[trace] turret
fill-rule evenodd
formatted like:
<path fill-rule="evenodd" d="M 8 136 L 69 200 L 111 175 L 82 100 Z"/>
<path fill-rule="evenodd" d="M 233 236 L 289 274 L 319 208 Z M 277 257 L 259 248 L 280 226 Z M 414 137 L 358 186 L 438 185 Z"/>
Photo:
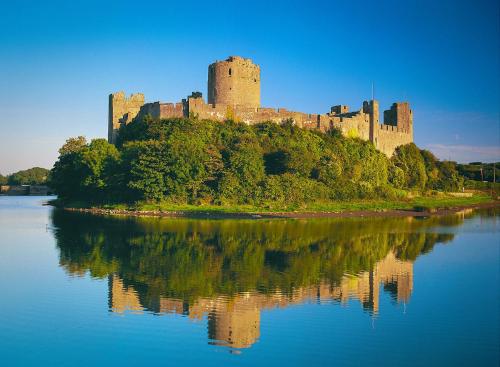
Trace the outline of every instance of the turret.
<path fill-rule="evenodd" d="M 377 100 L 372 100 L 368 101 L 363 101 L 363 112 L 369 114 L 369 139 L 377 148 L 377 135 L 379 124 L 379 104 Z"/>

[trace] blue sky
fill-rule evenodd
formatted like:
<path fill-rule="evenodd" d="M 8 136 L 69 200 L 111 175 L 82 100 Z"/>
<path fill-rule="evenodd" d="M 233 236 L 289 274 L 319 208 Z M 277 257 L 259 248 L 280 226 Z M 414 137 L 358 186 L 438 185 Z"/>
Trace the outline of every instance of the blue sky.
<path fill-rule="evenodd" d="M 375 82 L 375 95 L 384 110 L 394 101 L 409 100 L 414 112 L 415 141 L 420 147 L 431 149 L 441 158 L 463 161 L 481 160 L 485 161 L 500 160 L 499 87 L 499 6 L 497 0 L 455 1 L 222 1 L 214 2 L 92 1 L 3 1 L 0 13 L 0 171 L 4 174 L 34 166 L 51 167 L 57 156 L 57 150 L 68 137 L 82 135 L 90 138 L 107 136 L 107 95 L 113 91 L 144 92 L 147 101 L 178 101 L 196 89 L 206 94 L 207 67 L 209 63 L 234 55 L 249 57 L 261 66 L 262 105 L 307 112 L 328 112 L 331 105 L 343 103 L 359 110 L 363 100 L 371 97 L 371 83 Z"/>

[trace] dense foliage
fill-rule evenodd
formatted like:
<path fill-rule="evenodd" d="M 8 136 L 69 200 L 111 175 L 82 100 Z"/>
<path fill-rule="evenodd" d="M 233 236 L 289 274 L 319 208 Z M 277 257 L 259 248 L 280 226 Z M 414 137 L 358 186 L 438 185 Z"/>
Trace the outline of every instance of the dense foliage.
<path fill-rule="evenodd" d="M 22 170 L 7 176 L 2 176 L 0 173 L 0 184 L 3 185 L 41 185 L 46 184 L 49 176 L 50 171 L 47 169 L 39 167 L 34 167 L 26 170 Z"/>
<path fill-rule="evenodd" d="M 147 118 L 143 121 L 135 121 L 121 129 L 117 148 L 100 138 L 88 143 L 81 137 L 69 140 L 60 150 L 60 156 L 52 171 L 52 186 L 63 200 L 79 200 L 98 202 L 165 201 L 179 203 L 227 205 L 234 204 L 249 204 L 273 208 L 302 205 L 314 201 L 345 200 L 355 198 L 392 198 L 404 194 L 404 190 L 421 191 L 429 189 L 444 190 L 458 190 L 463 182 L 452 164 L 438 161 L 430 152 L 421 151 L 413 144 L 400 147 L 390 160 L 370 143 L 359 139 L 342 137 L 336 130 L 326 133 L 298 128 L 289 122 L 282 124 L 267 122 L 251 126 L 230 121 L 220 122 L 192 119 L 173 119 L 155 120 Z"/>
<path fill-rule="evenodd" d="M 88 198 L 89 201 L 94 201 L 99 202 L 107 199 L 114 180 L 114 175 L 119 159 L 119 153 L 115 146 L 110 144 L 105 139 L 94 139 L 88 145 L 84 137 L 70 138 L 66 143 L 59 151 L 60 155 L 51 172 L 51 185 L 56 191 L 61 198 Z"/>

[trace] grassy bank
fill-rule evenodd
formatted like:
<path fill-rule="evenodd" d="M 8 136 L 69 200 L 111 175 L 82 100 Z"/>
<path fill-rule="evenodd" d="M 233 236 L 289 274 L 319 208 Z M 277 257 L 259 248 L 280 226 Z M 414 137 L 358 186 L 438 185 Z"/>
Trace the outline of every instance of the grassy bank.
<path fill-rule="evenodd" d="M 260 207 L 245 205 L 217 206 L 219 205 L 185 205 L 175 204 L 168 202 L 159 202 L 155 203 L 147 202 L 139 202 L 127 204 L 110 204 L 94 206 L 84 202 L 71 202 L 65 203 L 55 202 L 54 205 L 75 208 L 88 208 L 93 207 L 105 209 L 139 211 L 181 212 L 194 212 L 198 211 L 209 212 L 234 213 L 260 213 L 283 212 L 339 212 L 372 211 L 407 210 L 428 211 L 432 211 L 436 209 L 445 209 L 457 207 L 466 207 L 486 203 L 493 202 L 492 198 L 483 194 L 477 194 L 470 197 L 454 197 L 449 195 L 429 196 L 421 196 L 410 199 L 393 201 L 383 200 L 360 200 L 328 202 L 318 202 L 301 206 L 275 207 L 266 206 Z"/>

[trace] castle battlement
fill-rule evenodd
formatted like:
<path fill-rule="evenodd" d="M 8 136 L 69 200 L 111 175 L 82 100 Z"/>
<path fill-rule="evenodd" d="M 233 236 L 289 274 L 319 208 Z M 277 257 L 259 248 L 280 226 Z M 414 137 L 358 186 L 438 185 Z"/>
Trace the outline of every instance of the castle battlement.
<path fill-rule="evenodd" d="M 249 59 L 238 56 L 231 56 L 223 61 L 216 61 L 208 66 L 208 98 L 206 103 L 200 93 L 194 93 L 178 103 L 165 103 L 161 102 L 145 103 L 143 93 L 136 93 L 127 97 L 123 91 L 109 95 L 108 142 L 115 143 L 120 127 L 129 123 L 136 118 L 143 118 L 148 115 L 155 118 L 193 117 L 220 121 L 233 120 L 251 124 L 267 121 L 278 123 L 289 120 L 301 128 L 316 129 L 324 132 L 333 129 L 338 129 L 343 135 L 371 141 L 375 147 L 390 157 L 398 146 L 413 142 L 413 114 L 408 102 L 397 102 L 392 104 L 389 110 L 383 111 L 383 122 L 380 124 L 378 100 L 364 101 L 360 109 L 351 112 L 348 105 L 333 105 L 328 113 L 318 114 L 290 111 L 284 108 L 260 107 L 260 67 Z"/>
<path fill-rule="evenodd" d="M 394 132 L 405 133 L 409 134 L 411 132 L 403 128 L 401 128 L 397 126 L 383 124 L 379 124 L 379 129 L 381 130 Z"/>

